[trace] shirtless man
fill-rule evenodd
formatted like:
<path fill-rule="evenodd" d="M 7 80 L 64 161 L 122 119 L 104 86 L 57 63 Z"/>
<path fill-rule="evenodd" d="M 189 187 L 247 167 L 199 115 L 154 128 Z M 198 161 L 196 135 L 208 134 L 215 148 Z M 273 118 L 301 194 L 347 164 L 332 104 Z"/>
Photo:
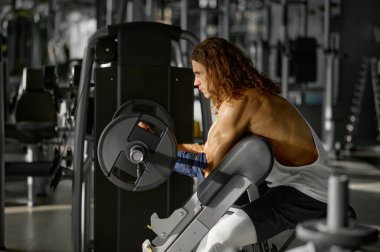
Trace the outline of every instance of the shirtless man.
<path fill-rule="evenodd" d="M 325 214 L 327 198 L 327 180 L 332 171 L 325 165 L 327 156 L 320 141 L 317 136 L 302 116 L 289 101 L 278 95 L 279 91 L 279 86 L 261 74 L 254 68 L 250 59 L 238 48 L 224 39 L 216 38 L 210 38 L 202 42 L 194 48 L 191 56 L 193 71 L 195 75 L 194 86 L 198 87 L 205 97 L 211 99 L 216 111 L 216 119 L 209 131 L 207 142 L 203 145 L 191 144 L 178 144 L 179 156 L 175 167 L 175 171 L 200 178 L 207 176 L 210 172 L 220 164 L 226 154 L 239 139 L 246 133 L 252 133 L 266 138 L 271 145 L 275 159 L 272 171 L 267 180 L 269 188 L 266 193 L 256 200 L 248 204 L 234 214 L 218 222 L 210 231 L 200 244 L 197 251 L 224 251 L 224 249 L 239 249 L 243 246 L 265 240 L 289 228 L 294 228 L 297 223 L 308 219 L 320 217 Z M 191 159 L 195 162 L 183 162 L 184 159 Z"/>

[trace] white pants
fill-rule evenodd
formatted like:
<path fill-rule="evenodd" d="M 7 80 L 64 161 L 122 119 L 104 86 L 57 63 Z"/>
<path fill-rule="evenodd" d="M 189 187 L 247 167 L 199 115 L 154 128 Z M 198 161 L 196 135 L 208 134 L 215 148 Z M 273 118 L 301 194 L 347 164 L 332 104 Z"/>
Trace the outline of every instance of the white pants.
<path fill-rule="evenodd" d="M 202 240 L 196 251 L 199 252 L 230 252 L 240 250 L 243 246 L 256 243 L 257 241 L 257 237 L 255 227 L 247 214 L 243 210 L 239 210 L 231 215 L 223 217 L 208 233 Z"/>

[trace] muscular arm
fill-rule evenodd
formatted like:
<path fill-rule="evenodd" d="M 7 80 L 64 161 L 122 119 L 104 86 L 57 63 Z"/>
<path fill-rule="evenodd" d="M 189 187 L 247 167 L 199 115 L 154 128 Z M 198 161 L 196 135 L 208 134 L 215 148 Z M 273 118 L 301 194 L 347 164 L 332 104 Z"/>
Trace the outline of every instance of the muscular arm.
<path fill-rule="evenodd" d="M 241 99 L 223 103 L 221 106 L 216 120 L 210 129 L 207 141 L 205 145 L 191 144 L 177 144 L 177 151 L 185 151 L 193 153 L 205 153 L 207 164 L 203 171 L 204 176 L 206 176 L 221 163 L 226 154 L 241 137 L 245 133 L 249 130 L 249 124 L 253 109 L 254 109 L 252 103 L 247 107 L 247 101 L 245 97 Z"/>
<path fill-rule="evenodd" d="M 226 154 L 239 139 L 249 128 L 250 112 L 254 108 L 247 108 L 247 102 L 244 97 L 241 99 L 223 103 L 220 108 L 217 119 L 210 130 L 207 141 L 204 147 L 204 151 L 206 154 L 207 162 L 207 166 L 205 169 L 205 176 L 221 163 Z"/>
<path fill-rule="evenodd" d="M 186 151 L 194 153 L 200 153 L 204 152 L 204 145 L 194 144 L 177 144 L 177 150 L 180 151 Z"/>

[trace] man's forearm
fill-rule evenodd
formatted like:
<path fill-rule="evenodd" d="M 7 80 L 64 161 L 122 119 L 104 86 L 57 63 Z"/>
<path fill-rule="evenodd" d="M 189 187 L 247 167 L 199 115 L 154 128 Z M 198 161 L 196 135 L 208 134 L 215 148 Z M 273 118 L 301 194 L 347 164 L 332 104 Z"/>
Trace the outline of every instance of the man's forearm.
<path fill-rule="evenodd" d="M 177 152 L 177 157 L 176 162 L 174 167 L 174 171 L 178 172 L 178 173 L 192 177 L 196 177 L 200 179 L 202 179 L 205 177 L 203 173 L 203 169 L 207 166 L 207 161 L 205 153 L 201 152 L 196 152 L 184 151 L 180 150 L 178 151 Z"/>
<path fill-rule="evenodd" d="M 186 151 L 194 153 L 200 153 L 204 152 L 204 145 L 194 144 L 178 144 L 177 146 L 177 150 L 180 151 Z"/>

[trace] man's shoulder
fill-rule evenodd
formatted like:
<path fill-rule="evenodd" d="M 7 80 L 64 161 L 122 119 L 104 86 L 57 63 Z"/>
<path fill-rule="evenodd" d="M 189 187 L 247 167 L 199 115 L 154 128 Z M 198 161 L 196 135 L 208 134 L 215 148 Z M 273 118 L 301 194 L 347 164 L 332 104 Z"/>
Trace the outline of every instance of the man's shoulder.
<path fill-rule="evenodd" d="M 238 98 L 223 102 L 220 107 L 218 115 L 220 116 L 227 115 L 228 117 L 235 116 L 239 117 L 243 116 L 248 118 L 249 117 L 250 117 L 252 113 L 258 110 L 260 110 L 264 102 L 262 98 L 256 94 L 253 94 L 256 92 L 244 92 L 244 94 Z"/>
<path fill-rule="evenodd" d="M 271 99 L 270 95 L 267 92 L 258 90 L 254 88 L 250 88 L 250 89 L 245 90 L 242 94 L 241 98 L 246 101 L 253 102 L 261 101 L 264 100 Z"/>
<path fill-rule="evenodd" d="M 257 90 L 253 88 L 249 89 L 247 89 L 243 94 L 241 101 L 243 103 L 245 103 L 245 105 L 249 105 L 251 107 L 259 107 L 266 103 L 271 102 L 269 101 L 273 99 L 273 97 L 267 93 L 260 91 Z"/>

